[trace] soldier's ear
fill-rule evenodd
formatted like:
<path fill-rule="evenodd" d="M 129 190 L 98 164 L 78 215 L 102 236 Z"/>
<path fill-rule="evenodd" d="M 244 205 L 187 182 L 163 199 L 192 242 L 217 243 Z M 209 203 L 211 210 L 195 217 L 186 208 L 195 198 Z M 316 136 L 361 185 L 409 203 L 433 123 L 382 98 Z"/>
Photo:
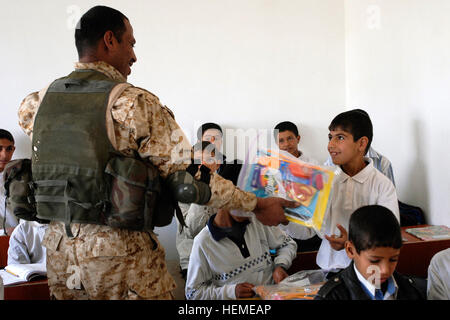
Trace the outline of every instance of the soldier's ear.
<path fill-rule="evenodd" d="M 113 32 L 111 31 L 106 31 L 103 37 L 103 42 L 105 46 L 108 50 L 112 50 L 114 49 L 115 43 L 117 40 L 115 37 Z"/>

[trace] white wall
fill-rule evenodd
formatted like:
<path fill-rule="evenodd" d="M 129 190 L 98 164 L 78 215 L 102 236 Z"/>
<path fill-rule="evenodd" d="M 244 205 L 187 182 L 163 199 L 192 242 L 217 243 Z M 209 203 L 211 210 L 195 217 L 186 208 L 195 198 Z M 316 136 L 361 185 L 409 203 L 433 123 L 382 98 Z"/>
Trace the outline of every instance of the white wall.
<path fill-rule="evenodd" d="M 450 132 L 449 128 L 450 82 L 450 0 L 359 0 L 346 2 L 346 75 L 347 79 L 346 102 L 348 107 L 360 106 L 366 109 L 372 118 L 374 126 L 374 148 L 389 158 L 393 164 L 399 199 L 404 202 L 420 206 L 426 211 L 428 223 L 450 225 L 450 174 L 446 166 L 450 161 Z"/>
<path fill-rule="evenodd" d="M 270 129 L 280 121 L 288 119 L 299 125 L 302 136 L 301 148 L 307 153 L 321 161 L 326 158 L 327 127 L 333 116 L 343 110 L 345 102 L 344 0 L 180 0 L 122 1 L 116 0 L 101 3 L 117 8 L 129 18 L 135 31 L 137 62 L 129 79 L 131 83 L 152 91 L 165 104 L 173 110 L 179 123 L 191 139 L 200 124 L 207 121 L 217 122 L 225 128 Z M 17 124 L 17 109 L 22 99 L 29 93 L 40 89 L 56 78 L 68 74 L 77 58 L 73 36 L 78 11 L 82 14 L 99 1 L 50 0 L 34 1 L 17 0 L 13 2 L 2 2 L 0 25 L 2 39 L 0 57 L 3 62 L 0 83 L 2 87 L 0 127 L 10 130 L 17 140 L 15 158 L 29 156 L 30 143 Z M 170 260 L 177 256 L 174 244 L 176 225 L 157 230 Z"/>

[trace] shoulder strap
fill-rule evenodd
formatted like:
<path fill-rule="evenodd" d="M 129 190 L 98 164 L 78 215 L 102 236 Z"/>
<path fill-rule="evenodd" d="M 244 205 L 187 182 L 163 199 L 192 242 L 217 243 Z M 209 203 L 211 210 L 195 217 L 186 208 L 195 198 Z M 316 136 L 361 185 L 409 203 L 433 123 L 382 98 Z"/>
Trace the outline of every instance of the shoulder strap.
<path fill-rule="evenodd" d="M 106 111 L 106 128 L 108 137 L 113 147 L 117 150 L 117 143 L 115 134 L 114 130 L 113 121 L 111 113 L 111 110 L 114 105 L 119 98 L 126 89 L 132 86 L 131 84 L 127 83 L 120 83 L 113 88 L 110 94 L 108 103 Z"/>

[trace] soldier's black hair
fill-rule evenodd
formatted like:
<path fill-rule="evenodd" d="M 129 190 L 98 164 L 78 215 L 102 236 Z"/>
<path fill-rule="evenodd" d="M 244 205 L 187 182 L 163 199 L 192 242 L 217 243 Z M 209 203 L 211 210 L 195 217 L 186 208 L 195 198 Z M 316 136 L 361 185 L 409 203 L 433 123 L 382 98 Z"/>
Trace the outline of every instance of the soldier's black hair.
<path fill-rule="evenodd" d="M 391 210 L 383 206 L 377 205 L 362 206 L 351 215 L 349 225 L 349 234 L 348 238 L 353 244 L 358 254 L 362 251 L 380 247 L 389 247 L 397 249 L 402 248 L 402 239 L 400 226 L 397 219 Z"/>
<path fill-rule="evenodd" d="M 79 57 L 83 57 L 88 49 L 94 48 L 107 31 L 112 31 L 119 42 L 121 42 L 123 34 L 126 30 L 124 19 L 129 20 L 126 16 L 116 9 L 104 6 L 95 6 L 86 12 L 80 19 L 76 27 L 75 34 L 75 42 Z"/>
<path fill-rule="evenodd" d="M 372 123 L 370 118 L 366 112 L 360 109 L 356 109 L 348 111 L 339 114 L 333 119 L 328 128 L 330 131 L 334 131 L 338 129 L 345 131 L 353 135 L 353 139 L 355 142 L 364 136 L 368 138 L 368 143 L 365 152 L 366 154 L 369 149 L 373 138 L 373 128 Z"/>
<path fill-rule="evenodd" d="M 6 139 L 10 141 L 14 144 L 15 142 L 13 137 L 11 133 L 8 131 L 4 129 L 0 129 L 0 139 Z"/>
<path fill-rule="evenodd" d="M 297 138 L 299 135 L 297 126 L 293 123 L 289 121 L 285 121 L 277 124 L 274 129 L 274 137 L 276 141 L 277 139 L 277 135 L 282 132 L 287 131 L 291 131 Z"/>

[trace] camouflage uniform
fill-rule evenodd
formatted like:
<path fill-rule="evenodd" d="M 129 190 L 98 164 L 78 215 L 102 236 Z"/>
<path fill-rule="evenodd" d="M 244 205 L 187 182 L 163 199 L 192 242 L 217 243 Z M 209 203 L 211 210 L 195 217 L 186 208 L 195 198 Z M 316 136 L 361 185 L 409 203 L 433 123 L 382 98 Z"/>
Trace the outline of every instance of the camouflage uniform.
<path fill-rule="evenodd" d="M 49 227 L 42 243 L 47 249 L 47 270 L 51 295 L 57 299 L 172 299 L 171 292 L 176 286 L 166 267 L 164 250 L 153 233 L 115 229 L 107 226 L 88 224 L 70 224 L 74 238 L 67 238 L 63 223 L 53 221 Z M 188 166 L 184 161 L 173 162 L 174 157 L 180 156 L 183 150 L 191 150 L 190 144 L 168 108 L 162 105 L 157 97 L 144 89 L 129 86 L 118 98 L 106 116 L 106 124 L 109 138 L 114 148 L 123 154 L 131 156 L 136 150 L 143 159 L 148 158 L 159 170 L 163 178 L 178 170 L 183 170 Z M 224 179 L 217 174 L 213 174 L 210 181 L 211 199 L 207 205 L 217 208 L 234 209 L 252 211 L 256 205 L 256 197 L 235 187 L 232 182 Z M 23 100 L 19 109 L 19 124 L 30 137 L 33 131 L 34 118 L 44 95 L 43 91 L 30 94 Z M 99 71 L 114 80 L 125 81 L 124 77 L 113 67 L 105 62 L 100 61 L 91 63 L 75 63 L 75 69 L 91 69 Z"/>

